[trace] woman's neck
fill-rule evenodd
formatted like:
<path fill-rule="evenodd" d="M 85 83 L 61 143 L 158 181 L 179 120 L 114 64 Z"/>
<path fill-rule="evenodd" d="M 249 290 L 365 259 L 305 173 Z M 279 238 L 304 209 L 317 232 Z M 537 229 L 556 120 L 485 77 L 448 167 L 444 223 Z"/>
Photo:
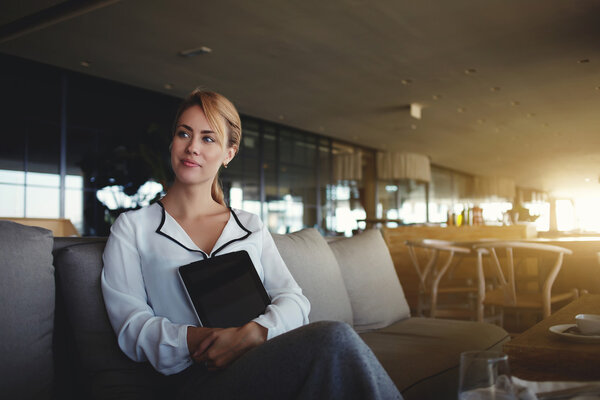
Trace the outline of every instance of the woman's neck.
<path fill-rule="evenodd" d="M 223 211 L 224 206 L 218 203 L 212 198 L 210 186 L 206 187 L 200 186 L 185 185 L 181 184 L 176 181 L 169 189 L 167 193 L 161 201 L 169 213 L 174 217 L 184 219 L 191 219 L 216 213 Z"/>

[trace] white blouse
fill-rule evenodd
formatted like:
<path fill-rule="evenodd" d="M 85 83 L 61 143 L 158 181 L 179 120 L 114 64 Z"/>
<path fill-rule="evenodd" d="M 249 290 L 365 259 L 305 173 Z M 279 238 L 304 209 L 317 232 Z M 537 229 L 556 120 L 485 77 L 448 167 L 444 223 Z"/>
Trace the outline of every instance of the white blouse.
<path fill-rule="evenodd" d="M 271 301 L 264 314 L 253 320 L 268 329 L 268 339 L 308 323 L 310 304 L 293 278 L 280 255 L 268 230 L 256 215 L 240 210 L 231 210 L 229 219 L 211 254 L 204 254 L 159 202 L 147 207 L 121 214 L 112 226 L 103 256 L 104 266 L 101 277 L 101 285 L 109 319 L 117 335 L 118 343 L 123 352 L 134 361 L 149 361 L 156 370 L 166 375 L 180 372 L 193 363 L 187 347 L 187 326 L 198 326 L 198 321 L 192 306 L 185 293 L 185 289 L 178 277 L 178 267 L 204 258 L 241 250 L 247 251 L 254 264 Z"/>

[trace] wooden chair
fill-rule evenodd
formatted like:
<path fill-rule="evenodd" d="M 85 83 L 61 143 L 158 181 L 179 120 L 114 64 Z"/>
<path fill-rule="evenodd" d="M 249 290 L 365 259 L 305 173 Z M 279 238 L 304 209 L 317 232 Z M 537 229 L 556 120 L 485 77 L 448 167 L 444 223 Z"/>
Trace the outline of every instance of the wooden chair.
<path fill-rule="evenodd" d="M 571 250 L 559 246 L 529 242 L 505 241 L 482 242 L 473 246 L 473 250 L 477 252 L 478 276 L 482 279 L 479 283 L 479 287 L 485 287 L 483 281 L 484 277 L 482 257 L 487 253 L 491 259 L 492 269 L 497 284 L 495 288 L 485 292 L 482 301 L 482 306 L 498 307 L 500 311 L 499 318 L 501 327 L 503 324 L 503 313 L 505 308 L 518 309 L 540 310 L 544 319 L 551 314 L 551 304 L 571 299 L 575 299 L 579 296 L 577 289 L 564 293 L 552 294 L 552 286 L 561 268 L 564 256 L 572 254 Z M 531 279 L 518 279 L 515 267 L 519 268 L 525 258 L 537 257 L 538 263 L 531 268 L 534 272 L 533 276 L 535 280 L 532 285 Z M 549 270 L 545 271 L 540 261 L 549 257 L 553 259 L 553 265 Z M 498 255 L 498 249 L 504 249 L 506 253 L 504 269 L 501 264 Z M 535 290 L 525 290 L 525 286 L 534 286 Z"/>
<path fill-rule="evenodd" d="M 473 318 L 474 311 L 464 307 L 469 305 L 463 300 L 463 303 L 440 304 L 440 295 L 447 295 L 458 297 L 465 295 L 472 297 L 477 297 L 477 306 L 481 303 L 480 297 L 484 295 L 480 288 L 471 282 L 479 282 L 479 277 L 473 276 L 470 284 L 464 280 L 456 282 L 449 279 L 450 273 L 460 262 L 463 256 L 472 253 L 470 249 L 454 245 L 449 241 L 429 239 L 411 240 L 405 242 L 410 258 L 419 278 L 419 291 L 417 315 L 422 316 L 424 308 L 429 308 L 429 317 L 438 317 Z M 417 249 L 425 250 L 427 260 L 424 266 L 419 260 Z M 446 253 L 445 261 L 437 265 L 441 253 Z M 453 264 L 455 254 L 459 256 Z"/>

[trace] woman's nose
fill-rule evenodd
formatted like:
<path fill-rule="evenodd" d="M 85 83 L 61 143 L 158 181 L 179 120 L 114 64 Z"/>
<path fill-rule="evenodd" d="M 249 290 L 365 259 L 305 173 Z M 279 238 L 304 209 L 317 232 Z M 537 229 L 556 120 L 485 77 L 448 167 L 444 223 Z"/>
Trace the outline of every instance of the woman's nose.
<path fill-rule="evenodd" d="M 187 145 L 186 150 L 188 153 L 196 155 L 199 154 L 200 149 L 200 145 L 199 141 L 193 139 L 189 141 Z"/>

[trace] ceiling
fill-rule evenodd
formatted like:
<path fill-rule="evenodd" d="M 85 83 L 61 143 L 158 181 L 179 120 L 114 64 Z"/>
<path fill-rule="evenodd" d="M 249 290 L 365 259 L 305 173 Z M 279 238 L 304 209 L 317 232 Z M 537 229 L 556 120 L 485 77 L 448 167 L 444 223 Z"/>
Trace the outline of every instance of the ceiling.
<path fill-rule="evenodd" d="M 264 1 L 153 1 L 145 0 L 79 1 L 3 1 L 0 7 L 0 52 L 181 97 L 197 86 L 213 89 L 232 99 L 242 113 L 270 120 L 378 149 L 417 152 L 429 155 L 434 164 L 474 174 L 513 178 L 519 186 L 550 191 L 555 196 L 600 195 L 600 22 L 600 1 L 531 0 L 439 0 L 403 1 L 396 0 Z M 201 46 L 211 47 L 212 53 L 186 58 L 177 53 Z M 408 104 L 417 102 L 423 106 L 421 120 L 410 117 Z"/>

